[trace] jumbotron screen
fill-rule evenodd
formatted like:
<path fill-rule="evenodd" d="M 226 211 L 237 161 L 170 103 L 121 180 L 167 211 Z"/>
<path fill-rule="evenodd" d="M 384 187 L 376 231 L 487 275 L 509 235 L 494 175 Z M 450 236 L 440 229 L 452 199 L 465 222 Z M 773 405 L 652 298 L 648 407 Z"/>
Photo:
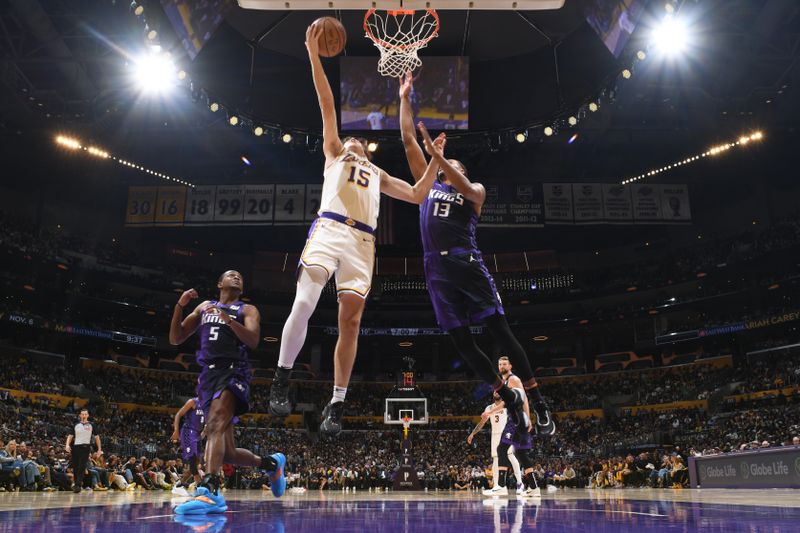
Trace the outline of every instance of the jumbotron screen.
<path fill-rule="evenodd" d="M 395 78 L 382 76 L 377 72 L 377 57 L 345 57 L 340 57 L 340 83 L 341 113 L 340 122 L 342 130 L 399 130 L 399 81 Z M 421 121 L 430 129 L 453 129 L 466 130 L 468 126 L 469 94 L 469 62 L 467 57 L 455 56 L 422 57 L 423 64 L 414 73 L 414 84 L 410 99 L 415 121 Z"/>

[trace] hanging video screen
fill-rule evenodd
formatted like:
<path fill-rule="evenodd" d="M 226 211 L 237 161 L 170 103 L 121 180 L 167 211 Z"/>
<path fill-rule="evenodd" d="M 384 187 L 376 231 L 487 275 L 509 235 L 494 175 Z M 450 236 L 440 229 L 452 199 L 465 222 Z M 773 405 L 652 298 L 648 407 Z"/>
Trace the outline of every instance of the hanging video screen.
<path fill-rule="evenodd" d="M 585 7 L 586 19 L 589 24 L 603 41 L 606 46 L 615 57 L 619 56 L 633 33 L 644 10 L 644 0 L 592 0 L 587 2 Z"/>
<path fill-rule="evenodd" d="M 340 60 L 341 129 L 350 131 L 371 130 L 399 130 L 399 81 L 395 78 L 382 76 L 377 71 L 377 57 L 350 57 L 342 56 Z M 469 63 L 467 57 L 456 56 L 422 57 L 423 65 L 414 71 L 414 83 L 411 100 L 415 123 L 421 120 L 428 128 L 438 130 L 447 129 L 468 130 L 469 90 Z"/>

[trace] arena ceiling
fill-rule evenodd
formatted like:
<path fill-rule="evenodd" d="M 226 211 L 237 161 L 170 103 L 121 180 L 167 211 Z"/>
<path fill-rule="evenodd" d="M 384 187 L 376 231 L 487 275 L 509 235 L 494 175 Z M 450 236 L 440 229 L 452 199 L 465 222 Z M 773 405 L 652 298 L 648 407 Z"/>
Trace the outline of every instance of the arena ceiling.
<path fill-rule="evenodd" d="M 158 102 L 144 101 L 127 83 L 126 53 L 142 47 L 142 29 L 125 2 L 82 0 L 1 0 L 0 5 L 0 136 L 25 131 L 71 130 L 125 148 L 132 157 L 153 155 L 154 145 L 178 158 L 195 157 L 181 168 L 184 173 L 220 175 L 240 171 L 239 155 L 246 150 L 267 152 L 285 149 L 255 138 L 245 130 L 228 127 L 224 116 L 209 113 L 205 101 L 186 92 Z M 681 8 L 693 18 L 702 45 L 679 63 L 641 62 L 631 80 L 619 86 L 614 104 L 578 126 L 587 150 L 598 155 L 625 143 L 665 146 L 689 142 L 706 144 L 711 136 L 732 134 L 757 125 L 792 133 L 797 122 L 798 55 L 800 46 L 800 3 L 793 0 L 685 0 Z M 454 11 L 442 12 L 442 32 L 425 53 L 432 55 L 468 54 L 473 66 L 471 100 L 482 104 L 471 111 L 471 125 L 488 130 L 546 118 L 587 98 L 611 75 L 626 65 L 614 59 L 584 20 L 585 0 L 568 0 L 559 11 Z M 233 107 L 268 121 L 298 128 L 319 128 L 319 119 L 303 46 L 303 31 L 310 21 L 323 14 L 340 16 L 350 36 L 345 54 L 378 56 L 369 41 L 360 37 L 361 12 L 251 11 L 234 6 L 225 16 L 225 21 L 193 62 L 183 57 L 199 87 L 206 88 Z M 525 148 L 563 165 L 563 137 Z M 181 55 L 182 49 L 165 18 L 159 28 L 166 45 Z M 643 43 L 646 17 L 629 46 L 631 52 Z M 533 91 L 539 91 L 522 113 L 514 104 Z M 663 3 L 651 2 L 649 15 L 657 14 Z M 155 0 L 148 9 L 160 9 Z"/>

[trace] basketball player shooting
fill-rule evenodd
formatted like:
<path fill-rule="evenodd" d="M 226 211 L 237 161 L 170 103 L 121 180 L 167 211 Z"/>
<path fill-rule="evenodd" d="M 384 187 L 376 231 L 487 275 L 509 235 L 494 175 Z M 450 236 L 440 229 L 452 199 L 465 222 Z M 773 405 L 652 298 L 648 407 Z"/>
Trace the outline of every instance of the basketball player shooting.
<path fill-rule="evenodd" d="M 486 195 L 485 188 L 479 183 L 471 182 L 466 175 L 466 168 L 459 160 L 444 158 L 444 145 L 437 146 L 431 140 L 423 125 L 420 130 L 425 140 L 425 149 L 440 169 L 432 188 L 420 208 L 420 226 L 424 255 L 424 266 L 427 285 L 437 320 L 441 328 L 449 334 L 461 356 L 482 380 L 490 384 L 503 400 L 514 423 L 520 430 L 525 428 L 523 406 L 497 373 L 490 359 L 476 344 L 469 327 L 473 324 L 485 324 L 502 353 L 507 353 L 518 367 L 524 388 L 533 400 L 532 404 L 537 416 L 536 432 L 540 434 L 551 435 L 555 432 L 555 424 L 535 379 L 524 350 L 509 328 L 495 283 L 484 263 L 476 239 L 477 224 Z M 430 165 L 416 139 L 409 95 L 411 91 L 412 76 L 409 71 L 402 80 L 400 88 L 400 114 L 401 134 L 409 166 L 416 181 L 420 180 Z"/>
<path fill-rule="evenodd" d="M 251 373 L 247 350 L 256 348 L 260 337 L 260 314 L 256 308 L 239 300 L 243 290 L 243 277 L 236 270 L 228 270 L 218 278 L 219 299 L 202 302 L 184 319 L 182 310 L 199 295 L 195 289 L 186 290 L 180 297 L 175 307 L 170 327 L 169 340 L 172 345 L 180 345 L 198 330 L 201 345 L 197 353 L 197 362 L 202 367 L 197 386 L 199 405 L 206 417 L 206 473 L 197 488 L 195 497 L 175 508 L 175 514 L 203 514 L 224 512 L 228 509 L 220 489 L 222 482 L 219 476 L 223 463 L 260 468 L 267 471 L 274 497 L 283 496 L 286 484 L 284 473 L 286 458 L 281 452 L 260 458 L 248 450 L 235 447 L 234 425 L 249 409 L 249 394 Z"/>
<path fill-rule="evenodd" d="M 435 170 L 432 166 L 426 176 L 424 168 L 419 181 L 413 186 L 388 174 L 370 161 L 365 140 L 348 137 L 342 140 L 339 135 L 333 94 L 320 59 L 319 42 L 326 24 L 323 18 L 308 27 L 306 34 L 306 44 L 323 122 L 323 150 L 325 157 L 324 178 L 318 218 L 313 222 L 299 262 L 295 300 L 283 330 L 278 365 L 270 394 L 270 413 L 279 416 L 289 415 L 291 408 L 288 397 L 288 387 L 291 370 L 306 338 L 308 322 L 316 307 L 323 289 L 330 277 L 335 276 L 339 306 L 338 318 L 339 336 L 334 353 L 334 387 L 331 399 L 324 409 L 320 429 L 323 435 L 334 436 L 340 432 L 346 394 L 356 355 L 360 323 L 366 299 L 370 291 L 375 253 L 375 230 L 378 218 L 381 193 L 400 200 L 417 204 L 423 201 L 435 177 Z M 445 143 L 442 136 L 438 144 Z"/>

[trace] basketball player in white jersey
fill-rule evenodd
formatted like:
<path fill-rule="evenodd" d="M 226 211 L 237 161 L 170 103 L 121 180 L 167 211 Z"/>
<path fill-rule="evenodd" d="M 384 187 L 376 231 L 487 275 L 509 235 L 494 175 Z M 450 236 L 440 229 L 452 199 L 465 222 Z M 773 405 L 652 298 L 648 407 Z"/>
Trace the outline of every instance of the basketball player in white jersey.
<path fill-rule="evenodd" d="M 381 192 L 396 199 L 418 204 L 425 199 L 438 171 L 438 165 L 431 164 L 426 176 L 413 186 L 388 174 L 370 162 L 366 142 L 350 137 L 340 140 L 333 95 L 319 56 L 318 41 L 323 27 L 312 24 L 306 31 L 306 43 L 323 122 L 323 150 L 325 157 L 324 179 L 318 219 L 312 225 L 299 263 L 296 297 L 282 334 L 278 366 L 270 395 L 270 413 L 280 416 L 288 415 L 291 409 L 288 398 L 288 381 L 291 369 L 305 341 L 308 321 L 316 307 L 322 290 L 331 276 L 335 276 L 339 306 L 338 320 L 339 336 L 334 355 L 334 387 L 332 399 L 323 412 L 324 419 L 320 427 L 322 433 L 331 437 L 340 431 L 346 393 L 356 354 L 360 322 L 366 298 L 370 290 L 375 252 L 375 233 Z M 437 142 L 443 144 L 445 139 L 441 135 Z"/>
<path fill-rule="evenodd" d="M 493 462 L 492 470 L 493 476 L 492 489 L 483 491 L 485 495 L 494 495 L 507 494 L 507 487 L 499 487 L 499 462 L 497 453 L 497 449 L 500 443 L 502 434 L 507 424 L 508 418 L 507 411 L 503 402 L 498 393 L 493 394 L 494 403 L 487 406 L 481 416 L 481 422 L 475 427 L 467 438 L 468 444 L 472 444 L 473 439 L 482 429 L 488 420 L 491 424 L 491 450 Z M 521 494 L 524 490 L 524 486 L 521 482 L 521 476 L 519 463 L 513 453 L 513 448 L 509 448 L 508 453 L 508 458 L 511 463 L 517 483 L 517 494 Z"/>

